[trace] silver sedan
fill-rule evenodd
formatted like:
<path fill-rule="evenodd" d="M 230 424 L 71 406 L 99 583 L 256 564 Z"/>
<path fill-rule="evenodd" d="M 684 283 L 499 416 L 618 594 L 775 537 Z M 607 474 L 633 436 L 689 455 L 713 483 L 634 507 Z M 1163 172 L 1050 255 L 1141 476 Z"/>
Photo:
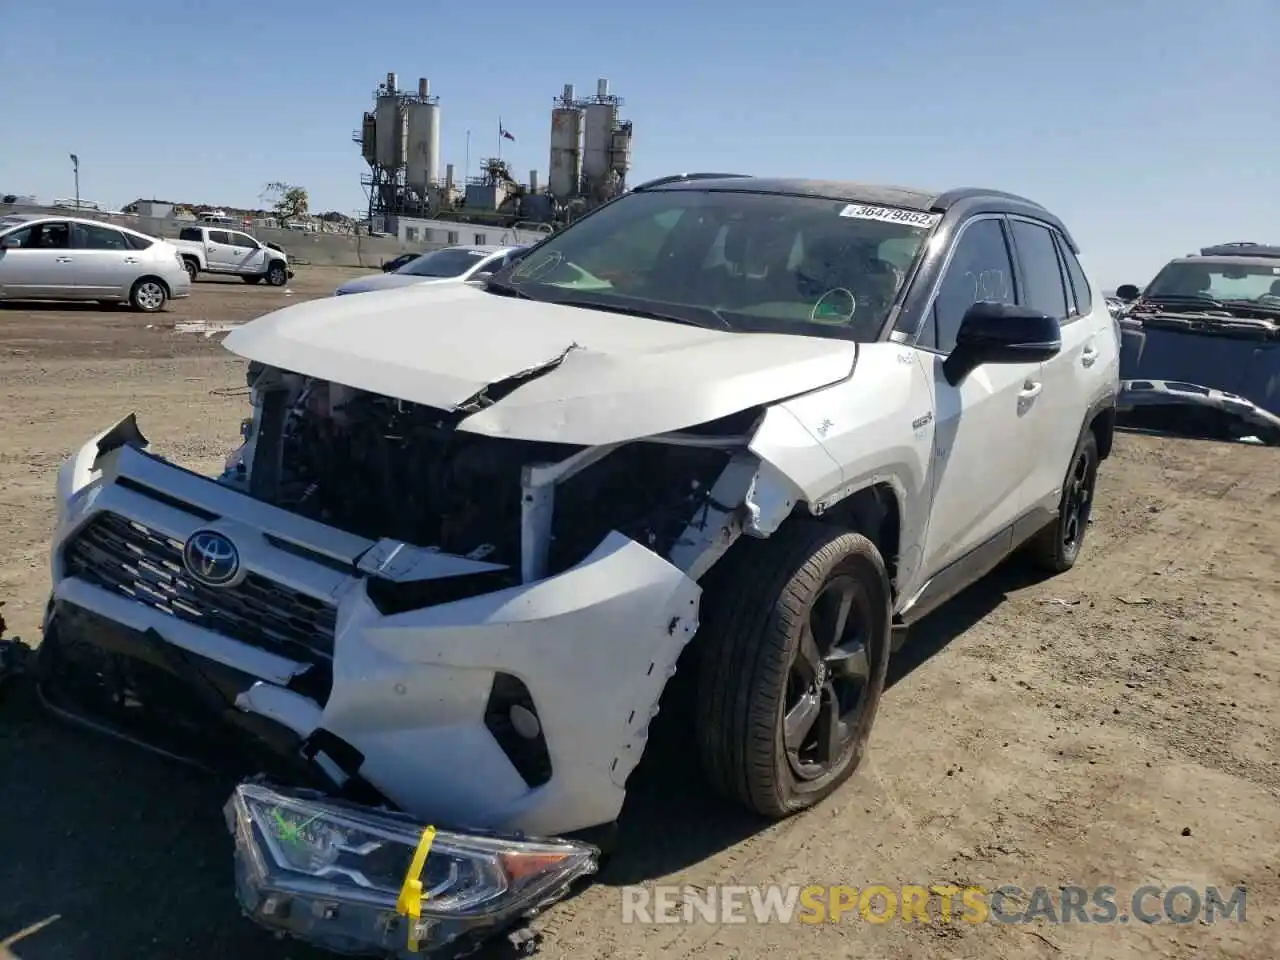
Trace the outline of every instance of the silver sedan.
<path fill-rule="evenodd" d="M 15 221 L 0 221 L 0 300 L 46 300 L 123 301 L 142 312 L 153 313 L 163 309 L 168 300 L 190 296 L 191 282 L 177 249 L 165 240 L 154 238 L 129 229 L 89 219 L 62 217 L 30 217 Z"/>

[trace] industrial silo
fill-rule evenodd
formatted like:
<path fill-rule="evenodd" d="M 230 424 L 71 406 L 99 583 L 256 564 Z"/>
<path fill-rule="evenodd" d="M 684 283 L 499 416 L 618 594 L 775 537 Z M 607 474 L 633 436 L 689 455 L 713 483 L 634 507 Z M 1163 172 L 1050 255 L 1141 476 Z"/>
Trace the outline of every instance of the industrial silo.
<path fill-rule="evenodd" d="M 583 114 L 574 97 L 574 86 L 566 84 L 553 110 L 550 143 L 550 159 L 548 177 L 548 189 L 553 196 L 561 200 L 578 194 L 582 167 L 582 148 Z"/>
<path fill-rule="evenodd" d="M 440 111 L 438 97 L 430 97 L 428 81 L 424 78 L 419 81 L 418 97 L 406 102 L 407 123 L 406 184 L 425 194 L 425 188 L 438 181 L 440 154 Z"/>
<path fill-rule="evenodd" d="M 599 183 L 607 177 L 612 165 L 613 135 L 618 124 L 618 104 L 616 99 L 609 94 L 608 80 L 603 78 L 598 81 L 596 97 L 585 105 L 583 123 L 582 176 L 589 183 Z"/>
<path fill-rule="evenodd" d="M 405 144 L 407 136 L 407 119 L 401 97 L 396 88 L 396 74 L 388 73 L 386 86 L 377 99 L 375 110 L 376 138 L 376 163 L 385 170 L 394 170 L 403 166 L 405 162 Z"/>

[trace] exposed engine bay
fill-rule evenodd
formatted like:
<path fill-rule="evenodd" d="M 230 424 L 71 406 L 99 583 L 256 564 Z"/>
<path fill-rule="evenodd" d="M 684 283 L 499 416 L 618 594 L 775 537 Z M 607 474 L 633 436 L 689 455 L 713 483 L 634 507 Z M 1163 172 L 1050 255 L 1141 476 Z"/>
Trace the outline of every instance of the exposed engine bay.
<path fill-rule="evenodd" d="M 298 375 L 250 369 L 258 416 L 247 426 L 244 454 L 223 479 L 247 486 L 252 495 L 309 518 L 370 539 L 388 538 L 477 560 L 519 568 L 522 549 L 522 525 L 530 505 L 528 468 L 563 464 L 588 453 L 583 462 L 557 476 L 549 549 L 541 573 L 548 575 L 567 569 L 584 559 L 610 531 L 616 531 L 666 557 L 700 509 L 708 505 L 711 488 L 758 415 L 754 410 L 668 439 L 661 438 L 604 449 L 486 437 L 459 431 L 456 425 L 468 412 L 442 411 Z"/>

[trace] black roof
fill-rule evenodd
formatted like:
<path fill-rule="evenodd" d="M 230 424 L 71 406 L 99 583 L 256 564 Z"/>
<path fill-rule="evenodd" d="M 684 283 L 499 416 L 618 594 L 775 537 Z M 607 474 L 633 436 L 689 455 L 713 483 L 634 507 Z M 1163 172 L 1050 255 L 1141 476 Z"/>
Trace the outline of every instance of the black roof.
<path fill-rule="evenodd" d="M 936 191 L 904 187 L 857 182 L 808 179 L 727 176 L 713 179 L 691 176 L 687 178 L 657 184 L 649 189 L 716 191 L 721 190 L 810 197 L 859 203 L 872 203 L 922 211 L 930 211 L 939 195 Z"/>
<path fill-rule="evenodd" d="M 1018 195 L 988 188 L 959 188 L 946 191 L 863 182 L 791 178 L 759 177 L 744 175 L 717 175 L 688 174 L 677 177 L 665 178 L 642 185 L 635 189 L 683 190 L 720 190 L 802 196 L 851 202 L 881 204 L 915 210 L 944 212 L 959 201 L 984 198 L 1007 201 L 1036 208 L 1043 209 L 1038 203 Z"/>

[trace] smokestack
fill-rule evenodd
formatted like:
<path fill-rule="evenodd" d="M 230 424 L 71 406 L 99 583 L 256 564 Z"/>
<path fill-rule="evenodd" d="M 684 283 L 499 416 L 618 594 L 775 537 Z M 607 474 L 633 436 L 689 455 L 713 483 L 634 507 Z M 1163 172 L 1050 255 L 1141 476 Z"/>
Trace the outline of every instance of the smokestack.
<path fill-rule="evenodd" d="M 454 188 L 455 178 L 455 168 L 454 164 L 447 164 L 445 174 L 445 185 L 446 193 L 451 195 Z"/>
<path fill-rule="evenodd" d="M 427 78 L 420 78 L 418 82 L 418 96 L 425 99 L 429 96 L 430 86 Z"/>
<path fill-rule="evenodd" d="M 538 193 L 538 170 L 530 170 L 529 175 L 529 189 L 530 193 Z"/>
<path fill-rule="evenodd" d="M 566 101 L 572 101 L 575 97 L 575 88 L 573 84 L 565 84 L 563 88 L 563 99 Z"/>
<path fill-rule="evenodd" d="M 387 93 L 396 93 L 398 86 L 398 80 L 396 72 L 388 72 L 386 82 Z"/>
<path fill-rule="evenodd" d="M 609 82 L 607 78 L 600 78 L 597 82 L 597 96 L 603 98 L 609 96 Z"/>

